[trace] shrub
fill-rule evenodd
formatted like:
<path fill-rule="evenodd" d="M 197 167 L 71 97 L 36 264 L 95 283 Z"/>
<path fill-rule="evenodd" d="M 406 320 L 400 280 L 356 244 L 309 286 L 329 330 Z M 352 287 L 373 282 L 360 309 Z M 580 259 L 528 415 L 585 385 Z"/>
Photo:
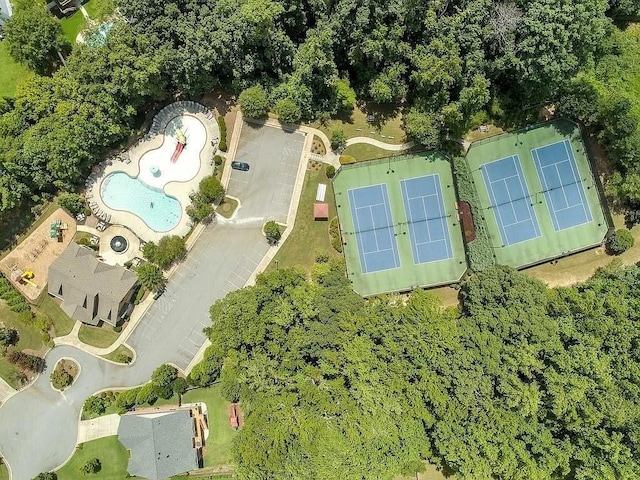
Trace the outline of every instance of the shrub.
<path fill-rule="evenodd" d="M 44 472 L 39 474 L 32 480 L 57 480 L 58 478 L 57 474 L 54 472 Z"/>
<path fill-rule="evenodd" d="M 218 148 L 223 152 L 227 152 L 228 147 L 227 146 L 226 139 L 221 139 L 219 143 Z M 225 133 L 226 135 L 226 132 Z"/>
<path fill-rule="evenodd" d="M 81 472 L 86 475 L 87 474 L 93 474 L 98 473 L 101 469 L 101 463 L 99 459 L 98 458 L 94 458 L 90 460 L 81 468 Z"/>
<path fill-rule="evenodd" d="M 137 292 L 134 301 L 134 305 L 138 305 L 144 296 L 146 292 L 146 289 L 142 286 L 141 285 Z"/>
<path fill-rule="evenodd" d="M 123 325 L 115 325 L 117 326 L 113 327 L 113 331 L 117 333 L 120 333 L 121 332 L 123 327 L 121 326 Z"/>
<path fill-rule="evenodd" d="M 118 354 L 117 354 L 114 360 L 119 363 L 128 364 L 131 362 L 132 358 L 128 355 L 125 353 L 120 353 Z"/>
<path fill-rule="evenodd" d="M 129 409 L 135 405 L 137 396 L 139 391 L 141 387 L 136 387 L 129 390 L 124 391 L 118 394 L 115 404 L 119 408 Z"/>
<path fill-rule="evenodd" d="M 85 237 L 82 237 L 77 240 L 76 241 L 77 244 L 87 247 L 96 251 L 99 249 L 99 245 L 95 245 L 90 242 L 89 238 Z"/>
<path fill-rule="evenodd" d="M 7 347 L 8 346 L 14 345 L 18 342 L 19 338 L 19 334 L 17 330 L 9 328 L 0 328 L 0 345 Z"/>
<path fill-rule="evenodd" d="M 261 118 L 267 115 L 269 103 L 266 93 L 262 86 L 257 85 L 243 90 L 238 98 L 238 102 L 243 115 L 250 118 Z"/>
<path fill-rule="evenodd" d="M 7 360 L 12 363 L 26 370 L 29 370 L 35 373 L 40 373 L 44 368 L 45 363 L 43 359 L 37 356 L 28 354 L 21 351 L 12 351 L 7 354 Z"/>
<path fill-rule="evenodd" d="M 100 395 L 95 395 L 88 398 L 85 402 L 83 407 L 85 412 L 91 415 L 98 416 L 104 414 L 108 405 L 108 401 L 104 396 Z"/>
<path fill-rule="evenodd" d="M 217 118 L 217 122 L 220 130 L 221 132 L 225 132 L 225 136 L 226 134 L 226 124 L 224 116 L 218 116 Z"/>
<path fill-rule="evenodd" d="M 626 251 L 634 245 L 634 238 L 630 231 L 626 229 L 618 229 L 607 239 L 606 246 L 607 252 L 612 255 L 620 255 Z"/>
<path fill-rule="evenodd" d="M 342 151 L 346 147 L 346 143 L 347 139 L 342 129 L 336 129 L 332 131 L 331 138 L 331 146 L 334 151 Z"/>
<path fill-rule="evenodd" d="M 77 194 L 73 193 L 64 193 L 59 195 L 57 199 L 57 203 L 64 209 L 70 213 L 74 217 L 79 213 L 84 212 L 85 208 L 85 202 L 83 197 Z"/>
<path fill-rule="evenodd" d="M 63 390 L 67 387 L 72 384 L 73 378 L 66 370 L 65 371 L 59 363 L 58 365 L 51 374 L 50 379 L 53 387 L 59 390 Z"/>
<path fill-rule="evenodd" d="M 272 220 L 265 223 L 264 228 L 264 232 L 266 237 L 270 240 L 276 242 L 280 239 L 281 235 L 280 228 L 278 224 Z"/>
<path fill-rule="evenodd" d="M 356 162 L 356 160 L 353 156 L 347 155 L 340 155 L 339 159 L 339 163 L 342 165 L 344 165 L 351 164 Z"/>
<path fill-rule="evenodd" d="M 326 252 L 318 252 L 317 254 L 316 252 L 315 261 L 317 263 L 327 263 L 329 260 L 329 254 Z"/>
<path fill-rule="evenodd" d="M 338 217 L 334 217 L 329 224 L 329 234 L 332 247 L 338 252 L 342 253 L 343 249 L 343 245 L 340 231 Z"/>
<path fill-rule="evenodd" d="M 332 178 L 335 176 L 336 170 L 334 166 L 332 165 L 330 165 L 326 167 L 326 175 L 328 178 Z"/>
<path fill-rule="evenodd" d="M 220 166 L 221 165 L 223 161 L 223 157 L 219 155 L 215 155 L 214 158 L 214 162 L 216 166 Z"/>

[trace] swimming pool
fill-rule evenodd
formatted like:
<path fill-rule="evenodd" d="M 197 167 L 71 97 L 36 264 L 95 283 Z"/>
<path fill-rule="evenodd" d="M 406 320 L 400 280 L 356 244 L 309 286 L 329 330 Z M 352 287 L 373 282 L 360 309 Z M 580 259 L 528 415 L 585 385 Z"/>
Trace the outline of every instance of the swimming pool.
<path fill-rule="evenodd" d="M 127 211 L 137 216 L 151 229 L 158 232 L 165 232 L 174 228 L 180 221 L 182 214 L 181 204 L 176 198 L 166 195 L 163 191 L 149 186 L 137 178 L 133 178 L 123 172 L 115 172 L 108 175 L 103 181 L 100 188 L 101 197 L 105 205 L 111 209 Z"/>

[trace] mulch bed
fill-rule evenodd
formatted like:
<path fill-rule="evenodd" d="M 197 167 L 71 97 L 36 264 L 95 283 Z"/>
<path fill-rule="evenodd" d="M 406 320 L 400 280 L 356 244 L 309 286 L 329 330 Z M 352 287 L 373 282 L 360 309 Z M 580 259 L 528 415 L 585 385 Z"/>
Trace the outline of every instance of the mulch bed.
<path fill-rule="evenodd" d="M 465 240 L 468 243 L 476 239 L 475 225 L 474 224 L 470 206 L 468 202 L 462 201 L 457 203 L 458 215 L 461 221 L 462 226 Z"/>

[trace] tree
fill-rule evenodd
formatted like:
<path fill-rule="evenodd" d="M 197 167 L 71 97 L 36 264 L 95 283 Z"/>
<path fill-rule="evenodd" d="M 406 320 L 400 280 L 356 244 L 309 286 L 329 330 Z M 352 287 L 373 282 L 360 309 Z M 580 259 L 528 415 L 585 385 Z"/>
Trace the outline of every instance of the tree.
<path fill-rule="evenodd" d="M 16 61 L 23 63 L 36 72 L 40 74 L 50 73 L 59 62 L 58 52 L 67 52 L 71 47 L 63 36 L 60 21 L 53 17 L 42 4 L 36 3 L 28 7 L 18 8 L 8 20 L 5 26 L 7 44 L 10 54 Z"/>
<path fill-rule="evenodd" d="M 294 101 L 289 98 L 283 98 L 277 102 L 274 108 L 279 117 L 279 121 L 284 124 L 293 124 L 298 123 L 301 119 L 302 113 L 300 108 Z"/>
<path fill-rule="evenodd" d="M 259 85 L 257 85 L 242 91 L 238 98 L 238 102 L 242 111 L 243 115 L 249 118 L 260 118 L 265 117 L 268 111 L 269 104 L 267 95 L 263 87 Z"/>
<path fill-rule="evenodd" d="M 633 235 L 629 230 L 625 229 L 617 229 L 607 240 L 606 245 L 608 253 L 615 255 L 619 255 L 623 253 L 634 245 L 634 239 Z"/>
<path fill-rule="evenodd" d="M 172 236 L 165 236 L 161 238 L 157 245 L 150 247 L 151 241 L 143 248 L 143 255 L 158 265 L 160 268 L 165 269 L 169 267 L 175 262 L 182 258 L 186 255 L 186 247 L 184 239 L 179 236 L 174 235 Z"/>
<path fill-rule="evenodd" d="M 435 148 L 439 142 L 439 130 L 436 123 L 436 120 L 433 115 L 420 111 L 416 109 L 412 109 L 405 117 L 405 128 L 408 135 L 427 149 Z"/>
<path fill-rule="evenodd" d="M 156 265 L 149 263 L 145 263 L 135 268 L 139 283 L 149 291 L 156 292 L 162 288 L 165 284 L 165 279 L 161 269 Z"/>
<path fill-rule="evenodd" d="M 44 472 L 39 474 L 32 480 L 58 480 L 58 475 L 54 472 Z"/>
<path fill-rule="evenodd" d="M 168 364 L 164 364 L 155 370 L 152 375 L 151 382 L 158 393 L 159 396 L 166 399 L 171 397 L 173 393 L 173 385 L 178 377 L 178 372 L 176 368 Z"/>
<path fill-rule="evenodd" d="M 99 416 L 103 415 L 107 407 L 107 403 L 105 399 L 102 395 L 93 395 L 88 398 L 85 402 L 84 407 L 84 411 L 90 415 Z"/>
<path fill-rule="evenodd" d="M 86 462 L 81 469 L 81 471 L 83 475 L 92 474 L 98 473 L 101 469 L 101 463 L 99 459 L 95 457 Z"/>
<path fill-rule="evenodd" d="M 153 404 L 157 401 L 159 394 L 159 390 L 151 381 L 142 386 L 138 389 L 137 394 L 135 398 L 135 403 L 138 405 L 149 404 Z"/>
<path fill-rule="evenodd" d="M 17 330 L 9 328 L 0 328 L 0 344 L 6 347 L 14 345 L 18 342 L 19 338 L 19 334 Z"/>
<path fill-rule="evenodd" d="M 73 216 L 77 215 L 79 213 L 84 212 L 85 208 L 85 203 L 83 197 L 77 194 L 71 193 L 63 193 L 58 196 L 57 201 L 60 206 L 66 210 Z"/>
<path fill-rule="evenodd" d="M 212 175 L 204 178 L 200 181 L 199 186 L 199 192 L 205 202 L 210 203 L 214 202 L 220 199 L 224 196 L 224 189 L 219 181 L 216 176 Z"/>
<path fill-rule="evenodd" d="M 51 382 L 54 388 L 59 390 L 63 390 L 67 387 L 73 383 L 73 377 L 65 370 L 63 368 L 57 367 L 52 373 L 50 377 Z"/>
<path fill-rule="evenodd" d="M 343 151 L 346 146 L 347 138 L 342 129 L 336 129 L 332 131 L 331 138 L 331 146 L 334 151 Z"/>
<path fill-rule="evenodd" d="M 268 240 L 272 242 L 276 242 L 280 239 L 281 235 L 280 228 L 276 221 L 271 220 L 265 223 L 264 228 L 264 233 Z"/>
<path fill-rule="evenodd" d="M 197 223 L 202 222 L 207 219 L 211 217 L 214 213 L 214 209 L 211 203 L 204 202 L 198 194 L 192 200 L 192 204 L 187 207 L 186 210 L 187 215 L 191 218 L 193 222 Z"/>

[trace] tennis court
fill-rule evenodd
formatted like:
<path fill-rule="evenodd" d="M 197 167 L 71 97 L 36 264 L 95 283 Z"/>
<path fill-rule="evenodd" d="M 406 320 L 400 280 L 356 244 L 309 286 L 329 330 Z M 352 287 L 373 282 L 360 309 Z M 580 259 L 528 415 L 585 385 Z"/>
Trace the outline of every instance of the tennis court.
<path fill-rule="evenodd" d="M 376 272 L 400 267 L 400 262 L 394 233 L 392 215 L 390 209 L 386 183 L 347 190 L 349 201 L 355 224 L 355 234 L 358 247 L 362 273 Z"/>
<path fill-rule="evenodd" d="M 486 255 L 492 255 L 496 263 L 521 268 L 601 245 L 607 233 L 611 221 L 599 192 L 598 182 L 589 160 L 579 127 L 568 120 L 562 119 L 473 142 L 465 158 L 478 204 L 478 213 L 474 218 L 475 225 L 485 229 L 490 243 Z"/>
<path fill-rule="evenodd" d="M 444 206 L 440 178 L 437 174 L 401 180 L 403 199 L 408 222 L 414 264 L 427 263 L 452 258 L 453 256 Z"/>
<path fill-rule="evenodd" d="M 419 154 L 381 159 L 341 166 L 333 180 L 334 192 L 348 276 L 355 291 L 364 296 L 458 282 L 467 268 L 462 232 L 459 224 L 451 165 L 447 158 L 437 152 L 424 152 Z"/>
<path fill-rule="evenodd" d="M 566 139 L 559 142 L 536 148 L 531 151 L 548 206 L 555 231 L 559 231 L 587 223 L 592 221 L 592 215 L 585 194 L 582 181 L 580 177 L 570 143 Z"/>
<path fill-rule="evenodd" d="M 480 166 L 491 203 L 490 207 L 495 211 L 502 240 L 502 245 L 507 246 L 523 242 L 540 236 L 541 232 L 532 206 L 529 191 L 526 184 L 518 155 L 513 155 Z"/>

